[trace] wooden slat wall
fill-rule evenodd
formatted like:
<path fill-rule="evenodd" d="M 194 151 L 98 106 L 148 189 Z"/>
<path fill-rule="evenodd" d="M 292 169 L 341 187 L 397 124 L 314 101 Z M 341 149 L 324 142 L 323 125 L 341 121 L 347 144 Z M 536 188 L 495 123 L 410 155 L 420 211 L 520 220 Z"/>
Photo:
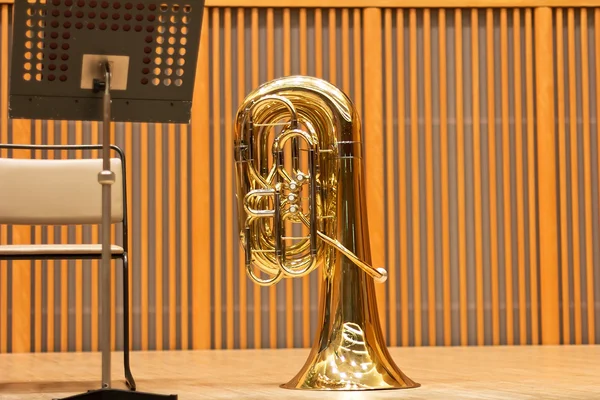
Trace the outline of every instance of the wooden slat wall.
<path fill-rule="evenodd" d="M 598 329 L 600 286 L 597 282 L 600 273 L 599 246 L 599 202 L 598 193 L 600 170 L 600 143 L 598 119 L 600 112 L 598 97 L 600 78 L 600 9 L 559 9 L 554 10 L 555 39 L 556 43 L 555 69 L 557 101 L 557 135 L 560 205 L 560 251 L 561 338 L 564 343 L 595 343 L 599 340 Z"/>
<path fill-rule="evenodd" d="M 391 276 L 387 311 L 391 320 L 401 321 L 389 339 L 394 345 L 522 344 L 538 342 L 539 338 L 532 329 L 538 322 L 535 273 L 538 265 L 532 258 L 537 240 L 524 227 L 535 221 L 535 202 L 528 202 L 528 192 L 534 189 L 527 161 L 533 157 L 536 149 L 525 138 L 537 134 L 525 120 L 534 117 L 533 105 L 525 99 L 535 91 L 532 73 L 525 68 L 526 49 L 532 47 L 533 14 L 531 9 L 499 10 L 387 10 L 384 17 L 385 46 L 395 51 L 384 51 L 387 81 L 385 120 L 390 131 L 385 143 L 387 168 L 386 203 L 388 225 L 386 231 L 391 240 L 386 248 Z"/>
<path fill-rule="evenodd" d="M 600 80 L 600 11 L 596 9 L 542 9 L 267 8 L 207 7 L 199 56 L 206 61 L 197 72 L 192 125 L 114 124 L 113 138 L 126 152 L 128 164 L 131 263 L 130 278 L 132 317 L 131 345 L 137 349 L 308 347 L 315 333 L 320 273 L 265 289 L 252 284 L 246 279 L 238 241 L 231 141 L 232 120 L 243 97 L 262 82 L 282 75 L 305 74 L 323 77 L 344 89 L 354 100 L 363 120 L 372 252 L 377 263 L 388 268 L 390 278 L 377 292 L 386 339 L 390 345 L 467 345 L 563 343 L 592 343 L 598 340 L 600 286 L 593 278 L 599 276 L 599 157 L 597 84 Z M 0 352 L 47 351 L 94 351 L 98 349 L 98 262 L 10 263 L 0 263 Z M 8 48 L 11 38 L 11 5 L 1 4 L 0 11 L 0 142 L 97 143 L 101 124 L 39 121 L 8 121 Z M 18 243 L 33 239 L 49 243 L 98 241 L 97 228 L 0 227 L 0 243 Z M 113 272 L 113 348 L 122 349 L 121 266 Z M 542 62 L 555 47 L 555 63 Z M 112 235 L 120 242 L 119 228 Z"/>

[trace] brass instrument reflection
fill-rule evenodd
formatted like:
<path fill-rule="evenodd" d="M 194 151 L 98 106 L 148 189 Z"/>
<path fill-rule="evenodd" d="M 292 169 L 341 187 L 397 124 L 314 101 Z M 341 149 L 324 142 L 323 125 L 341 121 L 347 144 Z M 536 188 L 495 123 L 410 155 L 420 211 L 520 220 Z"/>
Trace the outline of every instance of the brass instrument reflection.
<path fill-rule="evenodd" d="M 393 361 L 385 345 L 378 316 L 374 283 L 386 281 L 386 269 L 372 267 L 364 189 L 360 119 L 351 101 L 341 90 L 321 79 L 303 76 L 291 76 L 267 82 L 248 95 L 238 110 L 234 131 L 237 193 L 241 244 L 245 252 L 247 273 L 255 283 L 266 286 L 275 284 L 285 278 L 305 276 L 321 265 L 324 278 L 319 308 L 319 329 L 311 352 L 305 365 L 295 377 L 282 387 L 299 389 L 352 390 L 411 388 L 420 386 L 400 371 Z M 294 225 L 301 226 L 307 233 L 298 236 Z"/>

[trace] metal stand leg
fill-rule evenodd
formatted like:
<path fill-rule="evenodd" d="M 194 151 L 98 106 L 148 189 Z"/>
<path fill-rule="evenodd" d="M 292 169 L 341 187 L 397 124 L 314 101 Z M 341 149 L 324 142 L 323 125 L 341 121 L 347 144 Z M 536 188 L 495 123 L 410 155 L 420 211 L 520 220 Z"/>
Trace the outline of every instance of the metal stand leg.
<path fill-rule="evenodd" d="M 98 176 L 98 181 L 102 186 L 102 252 L 101 281 L 100 290 L 102 298 L 101 340 L 102 358 L 102 388 L 111 388 L 111 381 L 110 326 L 111 322 L 110 317 L 110 293 L 110 277 L 111 259 L 110 240 L 111 212 L 111 186 L 115 180 L 115 175 L 110 168 L 110 134 L 111 112 L 111 99 L 110 88 L 111 74 L 109 62 L 104 65 L 105 80 L 104 84 L 103 111 L 103 169 Z"/>
<path fill-rule="evenodd" d="M 111 242 L 110 234 L 111 218 L 111 186 L 115 181 L 115 175 L 110 168 L 110 144 L 111 104 L 110 84 L 112 75 L 109 62 L 105 62 L 103 66 L 104 74 L 104 82 L 97 82 L 97 89 L 104 89 L 103 104 L 103 144 L 102 148 L 103 156 L 103 168 L 98 177 L 98 181 L 102 186 L 102 252 L 100 292 L 101 296 L 101 333 L 100 344 L 102 351 L 102 385 L 101 389 L 65 398 L 72 400 L 78 399 L 85 400 L 162 400 L 166 399 L 177 400 L 178 395 L 164 395 L 145 393 L 127 390 L 111 389 L 111 356 L 110 339 L 111 325 L 110 294 Z M 127 370 L 129 368 L 127 355 Z"/>
<path fill-rule="evenodd" d="M 129 275 L 128 277 L 129 265 L 128 254 L 125 254 L 123 260 L 123 301 L 125 310 L 123 314 L 124 328 L 124 369 L 126 384 L 132 390 L 136 391 L 136 383 L 132 374 L 130 366 L 130 359 L 129 338 L 130 332 L 129 309 L 128 305 L 129 303 Z"/>

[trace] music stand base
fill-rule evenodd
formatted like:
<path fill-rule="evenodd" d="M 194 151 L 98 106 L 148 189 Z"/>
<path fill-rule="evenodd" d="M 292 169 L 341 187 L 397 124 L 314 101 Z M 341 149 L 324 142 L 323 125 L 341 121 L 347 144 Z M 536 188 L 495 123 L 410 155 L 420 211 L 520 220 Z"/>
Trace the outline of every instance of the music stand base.
<path fill-rule="evenodd" d="M 78 394 L 60 399 L 52 399 L 55 400 L 178 400 L 178 395 L 166 395 L 138 392 L 111 388 L 109 389 L 105 389 L 91 390 L 85 393 Z"/>

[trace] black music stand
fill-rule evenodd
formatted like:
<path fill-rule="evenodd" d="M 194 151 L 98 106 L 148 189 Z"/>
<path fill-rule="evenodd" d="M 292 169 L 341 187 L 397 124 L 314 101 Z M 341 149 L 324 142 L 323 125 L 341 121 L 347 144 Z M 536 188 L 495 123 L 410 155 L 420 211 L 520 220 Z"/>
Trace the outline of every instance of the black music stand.
<path fill-rule="evenodd" d="M 111 189 L 115 177 L 110 168 L 110 122 L 190 123 L 191 109 L 204 5 L 204 0 L 15 0 L 10 89 L 9 116 L 13 118 L 57 120 L 103 121 L 103 170 L 99 172 L 98 181 L 102 186 L 102 226 L 110 226 L 110 209 Z M 102 297 L 101 310 L 102 387 L 68 398 L 87 400 L 105 399 L 118 400 L 177 399 L 177 395 L 162 395 L 137 392 L 132 384 L 129 390 L 111 389 L 110 318 L 110 229 L 102 229 L 102 255 L 100 292 Z"/>

